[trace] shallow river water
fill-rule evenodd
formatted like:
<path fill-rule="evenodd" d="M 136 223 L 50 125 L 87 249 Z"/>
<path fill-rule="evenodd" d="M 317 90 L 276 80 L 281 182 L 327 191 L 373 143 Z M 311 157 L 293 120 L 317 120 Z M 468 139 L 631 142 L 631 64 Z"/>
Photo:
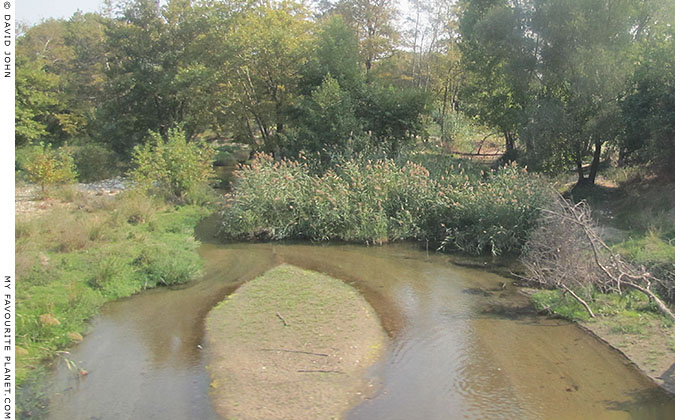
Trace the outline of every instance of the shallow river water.
<path fill-rule="evenodd" d="M 208 396 L 209 384 L 204 336 L 205 313 L 240 284 L 283 262 L 332 275 L 354 285 L 374 308 L 391 339 L 384 357 L 370 372 L 380 385 L 374 394 L 347 414 L 346 419 L 418 419 L 670 419 L 674 417 L 674 400 L 626 362 L 622 356 L 569 322 L 536 317 L 524 308 L 529 304 L 506 279 L 497 275 L 452 264 L 448 255 L 428 254 L 409 245 L 370 247 L 346 245 L 266 244 L 202 244 L 200 251 L 206 264 L 204 279 L 185 288 L 152 290 L 105 306 L 83 342 L 71 350 L 71 358 L 90 373 L 81 379 L 60 364 L 51 381 L 49 419 L 217 419 Z"/>

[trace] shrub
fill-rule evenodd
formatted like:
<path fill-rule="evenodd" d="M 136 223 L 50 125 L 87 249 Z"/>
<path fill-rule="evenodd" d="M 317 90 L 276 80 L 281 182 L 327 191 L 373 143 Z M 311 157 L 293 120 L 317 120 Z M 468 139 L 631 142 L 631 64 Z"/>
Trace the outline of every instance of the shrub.
<path fill-rule="evenodd" d="M 173 199 L 179 201 L 184 201 L 188 193 L 194 189 L 208 184 L 213 174 L 213 169 L 212 165 L 215 154 L 213 148 L 204 143 L 186 140 L 184 132 L 178 129 L 170 129 L 166 140 L 159 133 L 149 132 L 150 137 L 147 144 L 135 147 L 133 157 L 134 169 L 129 173 L 139 188 L 161 194 L 167 199 Z"/>
<path fill-rule="evenodd" d="M 547 200 L 546 189 L 541 181 L 515 166 L 510 166 L 491 173 L 471 177 L 454 165 L 434 178 L 424 166 L 410 162 L 400 165 L 391 160 L 361 162 L 347 161 L 320 175 L 314 173 L 304 159 L 277 161 L 266 155 L 259 155 L 251 164 L 240 167 L 233 192 L 223 213 L 222 230 L 232 239 L 273 239 L 298 238 L 316 240 L 338 240 L 373 243 L 407 239 L 429 241 L 446 250 L 455 249 L 477 254 L 488 252 L 495 254 L 519 251 L 538 215 L 538 208 Z"/>
<path fill-rule="evenodd" d="M 87 183 L 106 179 L 118 175 L 119 171 L 119 161 L 116 153 L 106 146 L 99 144 L 92 143 L 70 147 L 79 176 L 79 181 Z"/>
<path fill-rule="evenodd" d="M 65 148 L 54 150 L 48 145 L 42 143 L 32 147 L 24 157 L 23 168 L 30 181 L 40 185 L 43 193 L 46 187 L 64 183 L 74 182 L 77 175 L 73 158 Z"/>
<path fill-rule="evenodd" d="M 96 289 L 104 289 L 116 280 L 121 274 L 124 269 L 125 263 L 122 258 L 116 257 L 108 257 L 99 261 L 97 268 L 93 276 L 88 282 L 90 286 Z"/>
<path fill-rule="evenodd" d="M 201 273 L 202 263 L 198 255 L 176 247 L 160 246 L 146 246 L 135 262 L 146 279 L 145 287 L 153 287 L 157 285 L 166 285 L 168 286 L 182 284 L 190 281 L 194 279 Z"/>

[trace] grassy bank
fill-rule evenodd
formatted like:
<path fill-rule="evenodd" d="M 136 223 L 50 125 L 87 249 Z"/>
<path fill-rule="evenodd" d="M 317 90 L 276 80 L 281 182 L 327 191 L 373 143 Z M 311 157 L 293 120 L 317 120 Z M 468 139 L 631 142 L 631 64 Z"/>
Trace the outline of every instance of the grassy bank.
<path fill-rule="evenodd" d="M 363 376 L 367 368 L 382 352 L 387 337 L 372 308 L 355 289 L 334 278 L 286 265 L 282 265 L 245 284 L 210 312 L 206 322 L 211 356 L 209 367 L 213 400 L 219 414 L 224 418 L 259 419 L 271 418 L 292 419 L 315 418 L 324 419 L 341 417 L 350 404 L 361 402 L 371 390 Z"/>
<path fill-rule="evenodd" d="M 79 341 L 87 330 L 87 322 L 105 302 L 124 297 L 155 286 L 180 284 L 195 279 L 201 272 L 202 262 L 196 250 L 197 244 L 192 237 L 194 225 L 210 211 L 196 206 L 173 207 L 145 196 L 126 192 L 115 197 L 75 194 L 73 202 L 60 204 L 41 214 L 21 214 L 17 216 L 15 233 L 17 288 L 17 382 L 20 388 L 28 378 L 38 376 L 43 362 L 59 357 L 78 372 L 78 368 L 62 350 Z"/>
<path fill-rule="evenodd" d="M 515 166 L 510 166 L 486 173 L 473 167 L 470 171 L 453 163 L 441 169 L 438 162 L 425 162 L 431 171 L 419 163 L 408 162 L 403 164 L 390 160 L 364 161 L 347 161 L 322 174 L 312 169 L 306 160 L 276 161 L 264 154 L 239 170 L 233 192 L 223 213 L 223 232 L 232 239 L 264 239 L 275 240 L 293 238 L 321 241 L 336 240 L 366 243 L 381 243 L 399 240 L 427 241 L 442 250 L 458 250 L 473 254 L 491 253 L 495 255 L 519 252 L 538 214 L 538 209 L 548 197 L 546 185 L 538 178 Z"/>

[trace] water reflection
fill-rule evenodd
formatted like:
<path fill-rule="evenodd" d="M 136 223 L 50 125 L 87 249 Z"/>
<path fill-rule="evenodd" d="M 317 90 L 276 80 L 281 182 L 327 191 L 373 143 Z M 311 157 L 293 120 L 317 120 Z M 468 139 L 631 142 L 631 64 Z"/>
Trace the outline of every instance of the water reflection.
<path fill-rule="evenodd" d="M 620 356 L 569 323 L 535 317 L 526 309 L 528 302 L 498 275 L 452 265 L 447 256 L 424 253 L 405 245 L 378 247 L 257 244 L 225 245 L 206 243 L 201 247 L 207 273 L 203 281 L 179 290 L 154 290 L 106 306 L 83 343 L 74 349 L 71 357 L 90 373 L 81 379 L 61 366 L 55 374 L 51 396 L 51 419 L 215 419 L 208 396 L 203 319 L 209 309 L 240 284 L 283 262 L 339 277 L 357 288 L 375 309 L 392 341 L 384 358 L 373 372 L 381 378 L 378 393 L 346 414 L 348 419 L 355 419 L 546 418 L 673 418 L 673 400 L 624 362 Z"/>

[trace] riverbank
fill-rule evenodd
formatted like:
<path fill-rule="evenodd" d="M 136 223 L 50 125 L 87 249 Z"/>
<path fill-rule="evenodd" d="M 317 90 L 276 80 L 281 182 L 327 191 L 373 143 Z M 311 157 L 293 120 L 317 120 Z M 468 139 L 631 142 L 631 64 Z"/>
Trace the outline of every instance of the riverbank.
<path fill-rule="evenodd" d="M 311 418 L 340 418 L 345 411 L 363 400 L 374 388 L 365 378 L 366 370 L 380 355 L 386 342 L 386 336 L 371 306 L 351 287 L 333 278 L 287 265 L 281 265 L 242 286 L 210 312 L 206 324 L 211 362 L 209 367 L 213 400 L 218 413 L 224 418 L 261 419 L 266 418 L 296 419 Z"/>
<path fill-rule="evenodd" d="M 627 293 L 621 296 L 598 294 L 591 307 L 597 317 L 591 319 L 582 307 L 570 297 L 565 297 L 559 292 L 524 288 L 523 292 L 529 295 L 537 309 L 573 321 L 585 330 L 621 353 L 652 380 L 668 392 L 675 393 L 675 343 L 674 322 L 657 313 L 651 308 L 648 300 L 640 293 Z"/>
<path fill-rule="evenodd" d="M 57 360 L 68 364 L 77 376 L 89 374 L 65 350 L 81 341 L 88 328 L 88 322 L 104 303 L 134 294 L 141 290 L 161 285 L 173 285 L 191 281 L 201 273 L 202 261 L 197 251 L 198 243 L 193 238 L 193 230 L 198 221 L 209 213 L 208 209 L 196 206 L 173 207 L 162 202 L 130 191 L 123 192 L 119 184 L 110 188 L 86 189 L 82 186 L 67 188 L 48 198 L 36 199 L 30 186 L 19 186 L 16 191 L 17 206 L 15 235 L 17 288 L 17 383 L 20 390 L 26 382 L 43 375 L 44 361 Z"/>

